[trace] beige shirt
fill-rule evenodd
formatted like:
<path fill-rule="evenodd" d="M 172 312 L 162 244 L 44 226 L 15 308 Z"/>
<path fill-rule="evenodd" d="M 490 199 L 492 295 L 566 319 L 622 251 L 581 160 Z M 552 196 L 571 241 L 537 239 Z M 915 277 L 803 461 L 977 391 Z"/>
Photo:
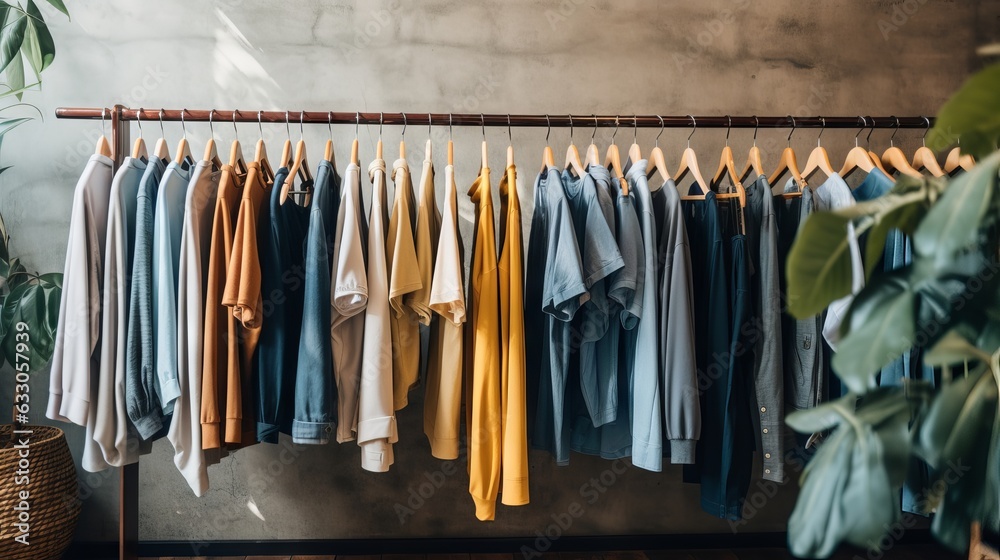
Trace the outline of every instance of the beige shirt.
<path fill-rule="evenodd" d="M 435 324 L 436 332 L 429 347 L 431 358 L 428 367 L 424 408 L 424 431 L 430 443 L 432 456 L 440 459 L 457 460 L 459 452 L 459 431 L 462 393 L 463 331 L 466 315 L 463 270 L 464 254 L 457 221 L 457 195 L 453 165 L 445 167 L 445 196 L 440 234 L 437 242 L 436 255 L 428 303 L 430 308 L 441 317 Z"/>
<path fill-rule="evenodd" d="M 393 404 L 395 411 L 407 406 L 409 390 L 417 384 L 420 356 L 419 324 L 418 315 L 405 299 L 408 295 L 420 289 L 422 285 L 414 241 L 415 207 L 411 181 L 408 166 L 404 159 L 398 159 L 394 164 L 392 173 L 395 195 L 389 226 L 386 247 L 389 270 L 389 301 L 392 311 L 390 322 L 392 338 L 393 384 Z"/>
<path fill-rule="evenodd" d="M 333 273 L 331 285 L 331 334 L 334 372 L 338 398 L 338 420 L 337 441 L 341 443 L 354 440 L 358 425 L 358 405 L 362 363 L 362 349 L 364 345 L 365 312 L 368 302 L 368 281 L 365 266 L 364 245 L 366 224 L 363 214 L 363 202 L 360 190 L 360 168 L 352 162 L 348 165 L 344 176 L 338 213 L 333 256 Z"/>
<path fill-rule="evenodd" d="M 359 393 L 357 440 L 362 449 L 362 469 L 375 472 L 386 472 L 394 461 L 392 444 L 398 439 L 393 406 L 393 367 L 389 299 L 389 278 L 385 246 L 387 221 L 387 204 L 385 162 L 381 159 L 377 159 L 369 165 L 369 176 L 373 184 L 373 190 L 369 217 L 367 282 L 368 286 L 368 303 L 365 314 L 362 372 Z"/>

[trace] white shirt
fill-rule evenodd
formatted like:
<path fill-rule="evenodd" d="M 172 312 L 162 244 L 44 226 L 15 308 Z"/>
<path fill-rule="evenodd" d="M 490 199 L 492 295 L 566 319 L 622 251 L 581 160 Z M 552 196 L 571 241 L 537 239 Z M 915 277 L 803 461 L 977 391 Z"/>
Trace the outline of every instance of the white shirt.
<path fill-rule="evenodd" d="M 95 354 L 99 341 L 101 304 L 100 297 L 103 280 L 103 265 L 106 241 L 108 210 L 112 179 L 112 159 L 96 154 L 90 158 L 75 188 L 71 215 L 60 305 L 51 366 L 49 400 L 46 414 L 48 418 L 87 426 L 97 363 Z"/>
<path fill-rule="evenodd" d="M 195 166 L 185 197 L 178 270 L 177 315 L 177 397 L 174 402 L 173 418 L 167 436 L 175 451 L 174 462 L 196 496 L 203 496 L 209 489 L 207 469 L 209 463 L 217 462 L 219 451 L 205 452 L 202 448 L 201 403 L 203 348 L 204 296 L 210 249 L 213 217 L 215 209 L 221 170 L 212 170 L 212 161 L 201 161 Z"/>
<path fill-rule="evenodd" d="M 390 323 L 389 292 L 386 247 L 388 216 L 386 185 L 386 168 L 384 160 L 378 158 L 369 165 L 369 175 L 373 184 L 373 191 L 369 219 L 367 280 L 368 284 L 368 302 L 365 318 L 362 370 L 359 393 L 359 404 L 357 438 L 362 450 L 362 469 L 374 472 L 386 472 L 394 461 L 392 444 L 397 441 L 397 430 L 393 407 L 392 362 L 392 347 Z"/>

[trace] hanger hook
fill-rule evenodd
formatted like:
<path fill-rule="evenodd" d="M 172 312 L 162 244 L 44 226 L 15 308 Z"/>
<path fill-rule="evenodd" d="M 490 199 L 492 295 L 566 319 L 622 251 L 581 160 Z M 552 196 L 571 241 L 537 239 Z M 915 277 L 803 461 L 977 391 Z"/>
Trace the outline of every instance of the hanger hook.
<path fill-rule="evenodd" d="M 573 128 L 573 118 L 571 113 L 569 116 L 568 114 L 569 121 L 569 125 L 570 135 L 569 133 L 570 140 L 570 144 L 574 143 L 573 142 L 574 131 Z"/>
<path fill-rule="evenodd" d="M 616 114 L 615 121 L 615 128 L 613 132 L 612 139 L 612 144 L 614 144 L 619 127 L 619 122 L 620 116 Z"/>
<path fill-rule="evenodd" d="M 236 124 L 237 120 L 238 110 L 234 109 L 232 112 L 232 121 L 234 128 L 234 134 L 237 138 L 238 140 L 238 130 Z"/>
<path fill-rule="evenodd" d="M 925 130 L 924 134 L 922 138 L 922 146 L 926 147 L 926 136 L 929 131 L 930 126 L 930 121 L 928 117 L 926 116 L 921 117 L 925 120 L 926 124 Z"/>
<path fill-rule="evenodd" d="M 383 112 L 380 112 L 379 127 L 379 138 L 381 141 L 382 135 L 382 131 L 384 119 L 384 115 Z"/>
<path fill-rule="evenodd" d="M 691 115 L 686 115 L 691 119 L 692 123 L 692 130 L 688 137 L 687 138 L 687 147 L 690 148 L 690 140 L 694 133 L 695 133 L 697 126 L 695 117 Z"/>
<path fill-rule="evenodd" d="M 102 135 L 106 136 L 106 124 L 105 120 L 106 116 L 107 108 L 102 108 L 101 119 L 102 123 Z"/>
<path fill-rule="evenodd" d="M 889 118 L 893 118 L 895 120 L 895 124 L 892 135 L 890 137 L 890 147 L 894 147 L 894 138 L 899 128 L 900 123 L 899 118 L 894 115 Z"/>
<path fill-rule="evenodd" d="M 825 117 L 820 116 L 818 117 L 821 121 L 821 129 L 819 134 L 817 138 L 817 147 L 821 147 L 821 137 L 826 127 Z"/>
<path fill-rule="evenodd" d="M 213 118 L 215 110 L 211 109 L 208 116 L 209 118 L 210 133 L 212 138 L 214 139 L 214 127 Z"/>
<path fill-rule="evenodd" d="M 551 128 L 550 116 L 547 114 L 545 115 L 547 124 L 546 138 L 546 143 L 548 144 L 549 143 L 549 139 Z"/>
<path fill-rule="evenodd" d="M 136 120 L 139 134 L 139 138 L 143 138 L 143 133 L 141 125 L 141 114 L 143 110 L 141 106 L 136 113 Z M 103 119 L 103 110 L 102 112 L 102 121 Z M 211 120 L 210 125 L 211 127 Z"/>
<path fill-rule="evenodd" d="M 428 112 L 428 138 L 430 138 L 432 133 L 432 114 Z"/>
<path fill-rule="evenodd" d="M 507 115 L 508 127 L 508 131 L 509 145 L 512 145 L 512 140 L 511 121 L 511 117 L 509 113 Z"/>
<path fill-rule="evenodd" d="M 654 145 L 658 147 L 658 141 L 663 132 L 665 125 L 664 120 L 661 115 L 656 115 L 659 120 L 661 126 L 659 131 L 656 137 Z"/>
<path fill-rule="evenodd" d="M 871 118 L 871 123 L 869 128 L 869 132 L 866 137 L 866 147 L 870 149 L 870 138 L 875 128 L 875 119 L 869 115 L 865 120 L 867 125 L 867 120 Z"/>
<path fill-rule="evenodd" d="M 328 112 L 328 126 L 331 142 L 333 138 L 332 129 L 332 111 Z"/>
<path fill-rule="evenodd" d="M 304 111 L 300 111 L 300 140 L 304 141 Z"/>
<path fill-rule="evenodd" d="M 356 139 L 357 139 L 359 135 L 360 119 L 360 112 L 356 112 Z"/>
<path fill-rule="evenodd" d="M 452 141 L 453 127 L 453 114 L 449 112 L 449 141 Z"/>
<path fill-rule="evenodd" d="M 285 111 L 286 132 L 286 136 L 289 141 L 290 141 L 290 128 L 289 124 L 290 122 L 289 115 L 289 111 Z"/>
<path fill-rule="evenodd" d="M 165 138 L 165 134 L 163 124 L 163 111 L 165 110 L 161 108 L 158 113 L 159 122 L 161 129 L 161 138 Z"/>
<path fill-rule="evenodd" d="M 726 115 L 727 119 L 727 131 L 726 135 L 725 144 L 727 147 L 729 144 L 729 139 L 731 131 L 732 124 L 732 120 L 731 115 Z"/>
<path fill-rule="evenodd" d="M 759 119 L 756 115 L 752 115 L 755 121 L 755 125 L 753 137 L 753 146 L 756 147 L 756 142 L 759 125 Z"/>
<path fill-rule="evenodd" d="M 485 117 L 483 113 L 480 114 L 481 118 L 481 124 L 483 139 L 484 143 L 486 141 L 485 124 Z"/>
<path fill-rule="evenodd" d="M 406 113 L 401 113 L 401 114 L 403 121 L 403 127 L 401 131 L 401 142 L 405 137 L 405 133 L 407 125 L 407 120 Z"/>
<path fill-rule="evenodd" d="M 637 127 L 638 129 L 637 120 L 637 116 L 633 114 L 633 143 L 637 145 Z"/>
<path fill-rule="evenodd" d="M 182 136 L 185 140 L 186 138 L 186 125 L 185 121 L 184 116 L 186 109 L 182 108 L 180 114 L 181 121 L 182 125 Z"/>
<path fill-rule="evenodd" d="M 795 130 L 796 126 L 795 120 L 793 116 L 789 115 L 788 116 L 788 117 L 791 121 L 791 129 L 788 136 L 786 140 L 787 145 L 790 147 L 790 140 Z"/>
<path fill-rule="evenodd" d="M 595 139 L 599 124 L 598 118 L 597 118 L 596 114 L 591 115 L 593 116 L 595 122 L 595 126 L 594 130 L 592 134 L 591 143 L 593 144 Z"/>
<path fill-rule="evenodd" d="M 262 115 L 263 111 L 262 110 L 258 110 L 258 120 L 259 132 L 261 140 L 263 140 L 262 119 Z"/>
<path fill-rule="evenodd" d="M 865 117 L 859 116 L 858 115 L 858 119 L 861 120 L 863 124 L 856 134 L 855 139 L 855 147 L 859 147 L 858 138 L 859 136 L 867 126 L 867 120 L 863 118 Z"/>

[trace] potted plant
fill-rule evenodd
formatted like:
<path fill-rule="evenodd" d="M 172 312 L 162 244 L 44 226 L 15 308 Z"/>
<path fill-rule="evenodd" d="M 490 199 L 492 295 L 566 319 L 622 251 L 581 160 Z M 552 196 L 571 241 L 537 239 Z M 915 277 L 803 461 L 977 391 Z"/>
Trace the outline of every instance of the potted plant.
<path fill-rule="evenodd" d="M 789 312 L 800 318 L 814 316 L 835 300 L 852 294 L 850 244 L 858 242 L 865 261 L 865 287 L 855 294 L 841 331 L 841 340 L 832 361 L 834 371 L 850 392 L 845 397 L 788 416 L 788 424 L 799 432 L 827 434 L 800 478 L 802 489 L 789 522 L 789 545 L 795 555 L 816 558 L 828 557 L 842 542 L 873 549 L 901 518 L 898 496 L 908 469 L 917 458 L 929 467 L 932 483 L 923 508 L 932 515 L 932 533 L 941 543 L 957 551 L 968 549 L 973 523 L 994 534 L 1000 530 L 1000 285 L 1000 177 L 1000 64 L 977 73 L 943 106 L 927 139 L 929 147 L 940 149 L 959 142 L 961 150 L 979 160 L 974 168 L 953 178 L 900 179 L 887 196 L 838 211 L 814 214 L 804 223 L 791 252 L 787 267 Z M 877 387 L 878 370 L 915 346 L 923 351 L 926 364 L 940 368 L 940 383 L 909 382 L 897 387 Z M 895 228 L 910 236 L 913 256 L 911 264 L 888 272 L 875 267 L 890 231 Z M 854 240 L 848 234 L 848 224 L 854 225 Z"/>

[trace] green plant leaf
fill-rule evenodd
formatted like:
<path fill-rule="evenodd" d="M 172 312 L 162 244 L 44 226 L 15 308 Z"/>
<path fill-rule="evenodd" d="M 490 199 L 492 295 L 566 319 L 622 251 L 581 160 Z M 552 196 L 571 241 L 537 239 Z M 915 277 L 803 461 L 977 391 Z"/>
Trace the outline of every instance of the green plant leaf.
<path fill-rule="evenodd" d="M 1000 89 L 1000 64 L 995 64 L 971 76 L 956 93 L 942 106 L 937 115 L 935 125 L 926 138 L 927 145 L 934 151 L 941 151 L 960 140 L 960 147 L 963 153 L 971 154 L 979 160 L 996 149 L 997 139 L 1000 135 L 1000 98 L 997 94 Z"/>
<path fill-rule="evenodd" d="M 913 235 L 914 251 L 921 256 L 934 257 L 936 261 L 946 263 L 954 258 L 956 253 L 973 245 L 978 241 L 979 230 L 983 217 L 988 209 L 1000 167 L 1000 151 L 980 162 L 971 170 L 954 179 L 940 199 L 929 211 Z"/>
<path fill-rule="evenodd" d="M 30 339 L 28 355 L 31 370 L 36 371 L 42 368 L 50 360 L 54 345 L 54 339 L 46 326 L 50 315 L 48 308 L 49 297 L 45 287 L 33 282 L 21 285 L 10 293 L 6 301 L 0 318 L 7 326 L 5 336 L 0 345 L 0 349 L 9 363 L 16 363 L 18 351 L 17 329 L 12 327 L 19 322 L 24 322 L 29 326 Z"/>
<path fill-rule="evenodd" d="M 877 218 L 867 235 L 864 263 L 866 280 L 870 280 L 872 274 L 881 261 L 887 239 L 891 230 L 897 229 L 906 234 L 911 234 L 926 212 L 925 202 L 919 201 L 896 207 L 884 215 Z"/>
<path fill-rule="evenodd" d="M 32 117 L 16 117 L 18 118 L 4 119 L 0 120 L 0 139 L 11 130 L 24 123 L 32 120 Z"/>
<path fill-rule="evenodd" d="M 835 212 L 819 212 L 809 216 L 796 238 L 790 252 L 787 267 L 787 292 L 789 312 L 797 318 L 803 319 L 821 312 L 830 302 L 851 293 L 851 263 L 847 230 L 850 218 Z"/>
<path fill-rule="evenodd" d="M 8 6 L 6 9 L 2 10 L 4 16 L 3 27 L 0 31 L 0 71 L 4 70 L 16 59 L 20 59 L 20 52 L 24 38 L 27 24 L 27 16 L 22 11 Z M 11 83 L 12 90 L 21 87 Z"/>
<path fill-rule="evenodd" d="M 948 332 L 932 347 L 924 353 L 924 363 L 933 367 L 942 367 L 959 364 L 969 361 L 981 360 L 986 354 L 964 336 L 960 335 L 958 327 Z"/>
<path fill-rule="evenodd" d="M 55 56 L 55 43 L 42 16 L 33 0 L 27 0 L 28 25 L 26 29 L 25 40 L 22 48 L 36 74 L 40 76 L 41 72 L 50 65 Z"/>
<path fill-rule="evenodd" d="M 23 93 L 29 86 L 25 86 L 25 78 L 22 57 L 18 54 L 10 62 L 6 68 L 7 84 L 11 91 L 6 94 L 13 95 L 20 101 Z"/>
<path fill-rule="evenodd" d="M 787 415 L 786 422 L 796 432 L 807 434 L 817 433 L 829 430 L 839 425 L 844 421 L 842 410 L 853 411 L 857 400 L 856 396 L 851 393 L 834 401 L 817 405 L 811 408 L 795 411 Z"/>
<path fill-rule="evenodd" d="M 8 248 L 9 240 L 2 214 L 0 214 L 0 261 L 6 263 L 9 259 L 9 253 Z M 0 274 L 0 277 L 5 277 L 7 274 Z"/>
<path fill-rule="evenodd" d="M 70 14 L 69 14 L 68 10 L 62 0 L 47 0 L 48 3 L 70 18 Z"/>
<path fill-rule="evenodd" d="M 854 299 L 849 317 L 850 325 L 849 332 L 839 345 L 831 363 L 838 376 L 853 393 L 862 394 L 874 386 L 874 374 L 912 346 L 915 331 L 914 310 L 916 297 L 900 274 L 889 274 L 877 277 Z"/>

